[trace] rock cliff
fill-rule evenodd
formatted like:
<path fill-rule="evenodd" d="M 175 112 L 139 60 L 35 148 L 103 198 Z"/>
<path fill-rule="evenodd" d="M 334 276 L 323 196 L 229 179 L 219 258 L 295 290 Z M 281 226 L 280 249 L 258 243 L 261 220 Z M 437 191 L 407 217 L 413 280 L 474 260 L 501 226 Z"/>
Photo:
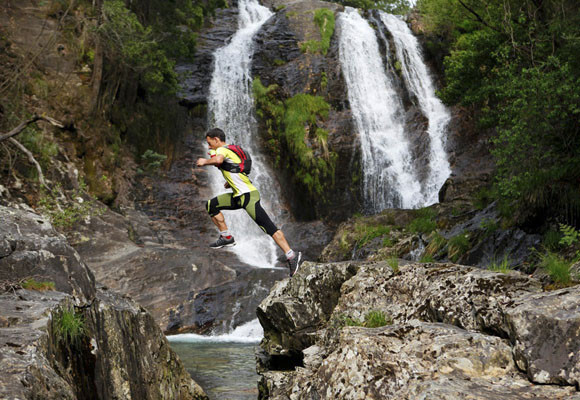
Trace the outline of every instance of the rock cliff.
<path fill-rule="evenodd" d="M 257 365 L 261 374 L 260 399 L 312 399 L 316 398 L 367 399 L 413 399 L 429 397 L 447 399 L 580 399 L 577 392 L 580 362 L 577 352 L 579 344 L 576 332 L 580 325 L 579 288 L 575 287 L 548 292 L 542 291 L 540 282 L 516 272 L 502 274 L 454 264 L 414 264 L 393 268 L 386 263 L 343 262 L 324 264 L 305 263 L 296 277 L 279 282 L 258 308 L 258 315 L 265 332 Z"/>
<path fill-rule="evenodd" d="M 69 246 L 64 236 L 55 231 L 47 219 L 28 211 L 0 206 L 0 278 L 2 285 L 0 296 L 0 345 L 2 352 L 0 359 L 0 397 L 10 399 L 22 398 L 39 399 L 207 399 L 201 388 L 193 381 L 172 350 L 150 313 L 129 298 L 117 294 L 95 283 L 93 275 L 73 248 Z"/>

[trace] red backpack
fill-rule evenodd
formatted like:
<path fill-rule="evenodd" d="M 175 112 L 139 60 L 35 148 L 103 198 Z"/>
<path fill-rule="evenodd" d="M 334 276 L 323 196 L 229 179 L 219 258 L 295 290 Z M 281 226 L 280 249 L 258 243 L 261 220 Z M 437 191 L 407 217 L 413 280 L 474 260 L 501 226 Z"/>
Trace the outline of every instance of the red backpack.
<path fill-rule="evenodd" d="M 243 173 L 247 175 L 250 174 L 251 170 L 252 161 L 250 156 L 241 146 L 235 145 L 227 145 L 226 148 L 232 151 L 240 158 L 241 162 L 238 164 L 225 163 L 225 162 L 221 164 L 220 168 L 230 172 L 237 173 Z"/>

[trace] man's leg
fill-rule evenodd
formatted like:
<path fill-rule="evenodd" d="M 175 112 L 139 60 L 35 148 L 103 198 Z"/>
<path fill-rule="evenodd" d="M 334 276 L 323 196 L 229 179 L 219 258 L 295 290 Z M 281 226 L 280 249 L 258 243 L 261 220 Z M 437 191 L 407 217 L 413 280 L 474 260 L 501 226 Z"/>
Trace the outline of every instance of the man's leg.
<path fill-rule="evenodd" d="M 216 242 L 210 244 L 210 247 L 217 249 L 226 246 L 231 246 L 235 245 L 235 241 L 232 235 L 228 231 L 224 216 L 220 211 L 225 209 L 230 210 L 240 209 L 240 207 L 233 199 L 232 193 L 224 193 L 224 194 L 217 196 L 207 202 L 206 208 L 213 222 L 220 231 L 220 236 Z"/>
<path fill-rule="evenodd" d="M 282 231 L 275 226 L 266 212 L 261 206 L 259 192 L 257 191 L 253 191 L 245 194 L 242 200 L 242 206 L 260 227 L 265 232 L 271 236 L 276 243 L 284 252 L 286 256 L 291 276 L 297 271 L 302 260 L 300 251 L 296 254 L 290 247 Z"/>
<path fill-rule="evenodd" d="M 289 252 L 291 249 L 282 231 L 281 230 L 277 230 L 272 236 L 273 239 L 276 243 L 282 250 L 285 254 Z"/>

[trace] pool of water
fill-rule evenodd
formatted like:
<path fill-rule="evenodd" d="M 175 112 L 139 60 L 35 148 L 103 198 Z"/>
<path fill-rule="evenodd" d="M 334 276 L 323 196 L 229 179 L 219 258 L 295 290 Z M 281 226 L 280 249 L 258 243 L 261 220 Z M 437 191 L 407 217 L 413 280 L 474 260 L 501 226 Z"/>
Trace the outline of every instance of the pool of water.
<path fill-rule="evenodd" d="M 231 334 L 211 337 L 189 334 L 172 336 L 168 337 L 172 348 L 178 355 L 185 367 L 192 377 L 204 390 L 212 400 L 256 400 L 258 396 L 257 384 L 259 377 L 256 371 L 255 352 L 262 335 L 261 328 L 256 320 L 239 328 Z"/>
<path fill-rule="evenodd" d="M 235 400 L 257 399 L 258 395 L 257 384 L 259 377 L 255 370 L 256 366 L 254 354 L 257 344 L 245 343 L 218 343 L 204 342 L 194 343 L 172 342 L 171 346 L 181 359 L 185 367 L 192 377 L 205 391 L 212 400 L 230 399 Z"/>

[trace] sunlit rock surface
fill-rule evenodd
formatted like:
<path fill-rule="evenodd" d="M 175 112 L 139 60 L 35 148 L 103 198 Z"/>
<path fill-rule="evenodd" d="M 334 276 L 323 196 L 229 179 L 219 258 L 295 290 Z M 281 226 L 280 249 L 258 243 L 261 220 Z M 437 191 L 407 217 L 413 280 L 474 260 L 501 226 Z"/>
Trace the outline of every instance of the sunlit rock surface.
<path fill-rule="evenodd" d="M 295 277 L 279 282 L 258 308 L 258 315 L 265 332 L 257 367 L 261 374 L 260 393 L 262 399 L 300 399 L 323 398 L 359 399 L 416 399 L 433 397 L 443 399 L 580 399 L 576 389 L 579 363 L 577 357 L 580 289 L 572 288 L 544 293 L 538 281 L 516 272 L 502 274 L 454 264 L 409 264 L 393 270 L 386 262 L 378 263 L 343 262 L 326 264 L 306 263 Z M 386 325 L 379 327 L 350 326 L 345 321 L 363 322 L 369 311 L 380 311 L 385 317 Z"/>

